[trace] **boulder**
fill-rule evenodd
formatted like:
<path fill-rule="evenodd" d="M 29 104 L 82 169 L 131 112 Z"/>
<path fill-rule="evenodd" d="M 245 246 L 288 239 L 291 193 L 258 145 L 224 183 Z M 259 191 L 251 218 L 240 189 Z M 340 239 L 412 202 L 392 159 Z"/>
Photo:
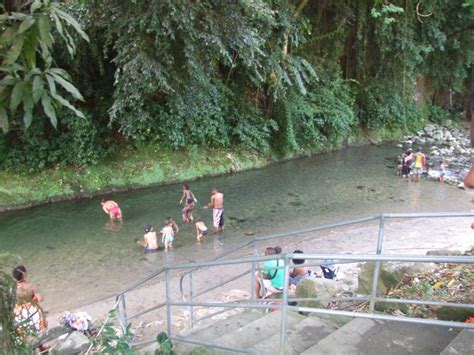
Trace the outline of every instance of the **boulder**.
<path fill-rule="evenodd" d="M 456 308 L 444 306 L 442 307 L 441 307 L 436 311 L 438 319 L 443 320 L 462 322 L 466 321 L 469 317 L 474 317 L 474 309 L 468 308 Z"/>
<path fill-rule="evenodd" d="M 425 130 L 423 131 L 427 133 L 425 134 L 431 135 L 431 133 L 437 128 L 433 125 L 429 124 L 425 126 L 423 130 Z"/>
<path fill-rule="evenodd" d="M 426 251 L 426 255 L 435 256 L 460 256 L 465 255 L 460 251 L 454 250 L 450 250 L 440 249 L 438 250 L 431 250 L 427 252 Z"/>
<path fill-rule="evenodd" d="M 88 337 L 82 333 L 78 331 L 74 331 L 69 334 L 65 339 L 59 341 L 59 342 L 54 348 L 53 353 L 59 355 L 67 355 L 76 354 L 87 351 L 87 350 L 91 343 Z"/>
<path fill-rule="evenodd" d="M 443 141 L 444 137 L 444 134 L 442 130 L 437 130 L 433 132 L 431 136 L 434 140 L 439 141 Z"/>
<path fill-rule="evenodd" d="M 450 132 L 446 130 L 444 134 L 444 139 L 447 141 L 452 141 L 456 139 L 452 136 L 451 132 Z"/>
<path fill-rule="evenodd" d="M 316 292 L 316 286 L 314 280 L 310 279 L 304 279 L 297 284 L 296 291 L 296 298 L 312 298 L 323 297 Z M 312 301 L 299 301 L 297 305 L 301 307 L 318 308 L 322 308 L 322 302 Z"/>
<path fill-rule="evenodd" d="M 401 270 L 391 271 L 385 269 L 383 263 L 380 270 L 380 271 L 377 289 L 377 295 L 380 296 L 385 294 L 391 289 L 392 289 L 398 285 L 402 279 L 403 273 Z M 359 270 L 358 280 L 358 286 L 357 293 L 367 295 L 371 294 L 373 279 L 375 263 L 373 262 L 363 263 Z"/>

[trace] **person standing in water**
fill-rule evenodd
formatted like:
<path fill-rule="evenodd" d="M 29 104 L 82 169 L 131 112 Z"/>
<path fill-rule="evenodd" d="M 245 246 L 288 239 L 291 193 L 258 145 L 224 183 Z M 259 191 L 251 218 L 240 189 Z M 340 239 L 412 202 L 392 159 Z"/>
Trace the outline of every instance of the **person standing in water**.
<path fill-rule="evenodd" d="M 122 218 L 122 212 L 119 206 L 115 201 L 111 200 L 107 200 L 107 201 L 103 199 L 101 202 L 102 208 L 105 213 L 108 214 L 111 220 L 117 219 L 121 220 Z"/>
<path fill-rule="evenodd" d="M 403 177 L 408 178 L 409 174 L 410 176 L 411 167 L 413 156 L 411 148 L 409 148 L 405 153 L 403 157 L 402 174 Z"/>
<path fill-rule="evenodd" d="M 426 163 L 426 160 L 425 156 L 422 152 L 422 148 L 420 146 L 414 156 L 414 171 L 412 177 L 412 181 L 420 181 L 420 176 Z"/>
<path fill-rule="evenodd" d="M 174 235 L 173 226 L 171 222 L 167 222 L 169 223 L 163 228 L 161 232 L 162 234 L 162 242 L 164 245 L 165 251 L 167 251 L 173 248 L 172 244 L 174 239 Z"/>
<path fill-rule="evenodd" d="M 211 190 L 211 200 L 205 208 L 213 208 L 213 224 L 215 232 L 222 232 L 224 227 L 224 197 L 223 193 L 218 192 L 214 186 Z"/>
<path fill-rule="evenodd" d="M 179 231 L 179 227 L 178 225 L 173 218 L 169 217 L 168 216 L 165 220 L 165 225 L 171 224 L 174 233 L 174 237 L 176 237 Z"/>
<path fill-rule="evenodd" d="M 182 214 L 183 222 L 187 223 L 193 221 L 192 211 L 195 205 L 196 201 L 197 201 L 188 184 L 184 184 L 183 187 L 183 193 L 182 197 L 180 201 L 180 205 L 184 200 L 184 207 L 182 210 Z"/>

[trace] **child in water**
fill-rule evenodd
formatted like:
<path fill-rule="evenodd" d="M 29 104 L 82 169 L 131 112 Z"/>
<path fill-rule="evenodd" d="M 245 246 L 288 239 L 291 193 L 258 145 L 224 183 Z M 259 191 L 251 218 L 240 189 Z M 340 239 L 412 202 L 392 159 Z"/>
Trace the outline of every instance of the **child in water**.
<path fill-rule="evenodd" d="M 197 241 L 200 242 L 204 240 L 204 237 L 208 235 L 208 229 L 204 223 L 201 218 L 198 218 L 195 224 L 197 236 L 196 237 Z"/>
<path fill-rule="evenodd" d="M 184 184 L 183 187 L 183 193 L 182 197 L 180 201 L 180 205 L 184 200 L 184 207 L 182 210 L 182 214 L 183 222 L 187 223 L 188 222 L 192 222 L 193 220 L 192 211 L 197 201 L 188 184 Z"/>
<path fill-rule="evenodd" d="M 169 222 L 168 223 L 161 231 L 162 235 L 162 242 L 164 245 L 165 251 L 167 251 L 173 248 L 172 244 L 174 239 L 173 223 Z"/>
<path fill-rule="evenodd" d="M 155 232 L 153 228 L 150 224 L 145 227 L 144 241 L 138 241 L 138 245 L 139 244 L 143 246 L 145 251 L 153 251 L 158 250 L 159 246 L 158 247 L 157 235 L 156 230 Z"/>

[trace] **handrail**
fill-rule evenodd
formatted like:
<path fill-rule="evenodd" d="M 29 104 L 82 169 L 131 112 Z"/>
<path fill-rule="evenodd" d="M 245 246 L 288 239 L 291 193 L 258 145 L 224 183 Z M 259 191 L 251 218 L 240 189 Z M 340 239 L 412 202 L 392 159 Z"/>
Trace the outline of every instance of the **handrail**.
<path fill-rule="evenodd" d="M 202 341 L 188 339 L 172 336 L 171 331 L 171 307 L 189 307 L 191 316 L 191 326 L 194 320 L 193 307 L 223 308 L 224 309 L 199 319 L 205 319 L 231 308 L 256 309 L 265 309 L 272 308 L 281 310 L 280 343 L 280 352 L 285 352 L 287 323 L 286 314 L 288 310 L 298 310 L 310 313 L 345 315 L 352 317 L 392 320 L 425 324 L 433 324 L 453 327 L 474 329 L 474 325 L 455 322 L 382 315 L 373 313 L 375 302 L 414 304 L 433 306 L 461 307 L 474 308 L 474 305 L 428 300 L 420 300 L 400 299 L 379 297 L 376 295 L 381 264 L 388 261 L 426 263 L 474 264 L 474 256 L 428 256 L 386 255 L 382 254 L 384 238 L 384 221 L 388 219 L 406 218 L 473 217 L 474 212 L 436 212 L 434 213 L 388 213 L 310 228 L 302 230 L 257 237 L 227 251 L 208 261 L 169 265 L 149 275 L 144 279 L 125 289 L 119 295 L 124 314 L 120 319 L 121 324 L 131 319 L 150 312 L 166 305 L 167 318 L 167 329 L 170 339 L 196 344 L 205 345 Z M 365 313 L 289 306 L 287 301 L 298 301 L 304 299 L 288 296 L 288 274 L 290 263 L 293 259 L 301 259 L 317 261 L 310 265 L 319 265 L 323 262 L 330 262 L 334 264 L 364 262 L 375 262 L 372 289 L 370 295 L 350 297 L 312 298 L 303 298 L 307 301 L 322 300 L 332 301 L 369 302 L 369 313 Z M 261 256 L 257 254 L 256 243 L 289 236 L 299 237 L 307 233 L 372 221 L 379 219 L 379 230 L 377 240 L 376 254 L 297 254 L 289 253 L 267 256 Z M 283 266 L 274 267 L 277 269 L 285 269 L 285 278 L 282 304 L 266 304 L 259 299 L 253 299 L 254 284 L 256 280 L 254 271 L 263 269 L 255 264 L 276 259 L 284 260 Z M 126 314 L 125 294 L 157 276 L 165 272 L 166 286 L 166 298 L 165 302 L 142 311 L 128 318 Z M 251 299 L 237 300 L 230 302 L 197 302 L 193 299 L 247 275 L 250 271 L 252 276 L 251 285 Z M 207 268 L 251 263 L 252 268 L 240 274 L 194 294 L 192 276 L 195 271 Z M 179 279 L 179 290 L 181 297 L 181 302 L 172 301 L 170 290 L 171 285 L 170 275 L 173 270 L 184 270 Z M 251 245 L 253 246 L 253 255 L 249 257 L 237 257 L 233 259 L 220 260 L 237 251 L 242 250 Z M 188 300 L 184 300 L 183 281 L 185 276 L 189 276 L 190 288 Z M 209 346 L 224 349 L 219 344 L 209 344 Z M 121 310 L 117 303 L 119 315 Z M 242 349 L 231 349 L 237 351 Z"/>
<path fill-rule="evenodd" d="M 210 260 L 218 260 L 232 253 L 243 249 L 252 243 L 271 240 L 274 239 L 291 236 L 295 236 L 312 232 L 320 231 L 328 229 L 341 227 L 356 224 L 373 221 L 378 219 L 381 220 L 384 218 L 390 219 L 405 218 L 425 218 L 429 217 L 434 218 L 457 217 L 463 217 L 474 216 L 474 213 L 470 212 L 427 212 L 423 213 L 386 213 L 359 218 L 341 222 L 323 225 L 296 231 L 273 234 L 268 236 L 256 237 L 251 241 L 246 242 L 230 250 L 223 253 L 217 257 Z M 195 271 L 200 269 L 199 267 L 189 271 L 181 275 L 179 283 L 179 287 L 181 298 L 184 299 L 184 291 L 183 284 L 184 278 Z M 214 289 L 214 288 L 201 292 L 201 295 Z M 383 241 L 380 241 L 380 249 L 382 246 Z"/>
<path fill-rule="evenodd" d="M 189 263 L 167 266 L 168 270 L 189 269 L 200 267 L 207 267 L 240 264 L 250 262 L 263 262 L 278 259 L 283 259 L 287 258 L 294 259 L 319 260 L 331 260 L 336 263 L 340 260 L 342 261 L 346 260 L 355 262 L 374 261 L 389 262 L 387 261 L 406 262 L 435 263 L 453 263 L 458 264 L 469 263 L 474 263 L 474 256 L 433 256 L 429 255 L 423 256 L 390 255 L 359 254 L 355 255 L 345 254 L 305 254 L 281 253 L 283 254 L 264 256 L 253 256 L 244 258 L 230 259 L 219 261 L 213 261 Z M 271 267 L 273 269 L 284 268 L 282 267 Z"/>

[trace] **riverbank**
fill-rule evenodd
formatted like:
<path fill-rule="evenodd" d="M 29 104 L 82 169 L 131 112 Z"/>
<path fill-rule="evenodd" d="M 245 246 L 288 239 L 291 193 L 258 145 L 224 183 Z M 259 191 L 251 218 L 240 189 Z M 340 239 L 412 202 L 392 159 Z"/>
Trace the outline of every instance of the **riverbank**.
<path fill-rule="evenodd" d="M 357 145 L 378 143 L 401 138 L 407 132 L 379 130 L 368 132 L 357 131 L 344 142 L 338 145 L 327 145 L 318 149 L 304 150 L 297 153 L 282 155 L 245 150 L 239 148 L 227 149 L 217 149 L 192 147 L 187 151 L 164 151 L 155 146 L 150 145 L 121 151 L 115 158 L 103 161 L 96 165 L 79 168 L 67 166 L 59 166 L 36 173 L 20 173 L 8 171 L 0 171 L 0 212 L 21 209 L 49 203 L 94 197 L 120 191 L 126 191 L 155 186 L 160 186 L 214 176 L 260 168 L 276 163 Z"/>

